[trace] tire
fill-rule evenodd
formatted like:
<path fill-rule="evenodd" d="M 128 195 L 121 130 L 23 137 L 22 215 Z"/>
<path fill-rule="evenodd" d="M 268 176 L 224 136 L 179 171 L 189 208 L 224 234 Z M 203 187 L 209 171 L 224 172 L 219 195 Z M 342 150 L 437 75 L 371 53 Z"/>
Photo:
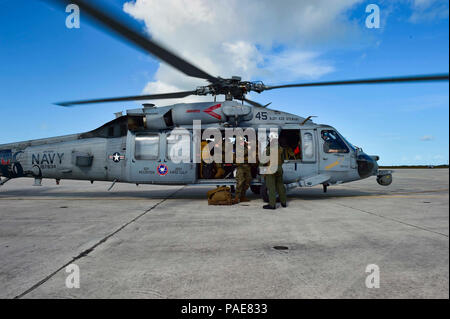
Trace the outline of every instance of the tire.
<path fill-rule="evenodd" d="M 259 185 L 251 185 L 250 188 L 252 192 L 256 195 L 260 195 L 261 191 L 261 186 Z"/>
<path fill-rule="evenodd" d="M 265 184 L 263 184 L 262 186 L 261 184 L 260 194 L 264 202 L 268 203 L 269 201 L 268 193 L 267 188 Z"/>

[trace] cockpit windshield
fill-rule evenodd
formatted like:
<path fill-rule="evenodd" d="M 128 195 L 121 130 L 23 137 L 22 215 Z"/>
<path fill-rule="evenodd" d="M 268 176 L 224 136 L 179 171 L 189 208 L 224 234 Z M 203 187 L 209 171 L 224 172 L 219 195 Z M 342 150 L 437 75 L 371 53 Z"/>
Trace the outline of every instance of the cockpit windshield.
<path fill-rule="evenodd" d="M 356 147 L 351 143 L 344 137 L 342 135 L 342 137 L 347 144 L 353 151 L 356 151 L 357 147 Z"/>
<path fill-rule="evenodd" d="M 325 153 L 349 153 L 349 149 L 343 139 L 338 135 L 336 131 L 332 130 L 323 130 L 321 134 L 321 136 L 324 142 L 323 144 L 323 148 Z"/>

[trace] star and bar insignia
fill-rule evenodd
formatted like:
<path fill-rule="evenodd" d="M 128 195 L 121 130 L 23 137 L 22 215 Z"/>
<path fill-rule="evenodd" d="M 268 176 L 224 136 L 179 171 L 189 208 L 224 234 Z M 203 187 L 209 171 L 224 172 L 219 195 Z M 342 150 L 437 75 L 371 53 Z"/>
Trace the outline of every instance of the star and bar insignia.
<path fill-rule="evenodd" d="M 120 161 L 125 159 L 125 156 L 120 154 L 120 153 L 117 152 L 115 153 L 114 154 L 109 156 L 109 159 L 116 163 L 120 162 Z"/>

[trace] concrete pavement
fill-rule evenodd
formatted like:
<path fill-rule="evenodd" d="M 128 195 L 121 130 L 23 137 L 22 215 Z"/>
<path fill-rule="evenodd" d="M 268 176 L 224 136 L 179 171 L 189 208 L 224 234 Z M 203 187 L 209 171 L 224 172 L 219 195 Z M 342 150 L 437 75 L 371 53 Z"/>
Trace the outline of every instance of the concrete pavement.
<path fill-rule="evenodd" d="M 62 181 L 60 186 L 49 180 L 44 180 L 44 187 L 32 187 L 31 179 L 16 179 L 0 188 L 0 298 L 307 298 L 449 298 L 449 180 L 448 169 L 396 170 L 393 184 L 388 187 L 379 186 L 374 178 L 329 188 L 328 193 L 322 193 L 321 187 L 294 190 L 289 194 L 289 207 L 271 211 L 262 210 L 263 201 L 253 194 L 251 202 L 225 207 L 207 206 L 206 196 L 207 187 L 158 186 L 118 184 L 108 193 L 109 183 L 94 183 L 75 181 Z M 65 267 L 73 262 L 80 267 L 80 289 L 68 289 L 65 285 L 66 276 Z M 380 270 L 380 289 L 368 289 L 365 284 L 368 264 L 376 264 Z M 278 251 L 275 246 L 288 247 Z"/>

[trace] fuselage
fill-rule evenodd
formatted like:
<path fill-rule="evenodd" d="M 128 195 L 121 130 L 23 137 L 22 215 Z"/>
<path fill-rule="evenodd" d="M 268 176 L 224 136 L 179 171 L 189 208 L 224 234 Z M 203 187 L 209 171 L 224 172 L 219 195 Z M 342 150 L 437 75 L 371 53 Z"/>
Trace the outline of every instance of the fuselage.
<path fill-rule="evenodd" d="M 202 161 L 196 160 L 194 146 L 207 128 L 216 128 L 225 136 L 229 131 L 237 128 L 256 131 L 276 129 L 292 150 L 296 149 L 297 153 L 283 162 L 284 182 L 292 187 L 299 186 L 307 187 L 319 184 L 330 185 L 354 181 L 378 174 L 377 158 L 369 156 L 349 143 L 332 126 L 317 124 L 302 117 L 279 111 L 242 105 L 236 102 L 222 102 L 218 103 L 204 103 L 182 104 L 166 107 L 129 110 L 126 115 L 118 118 L 93 131 L 66 136 L 0 145 L 0 174 L 5 178 L 31 177 L 40 179 L 45 178 L 60 180 L 67 179 L 97 181 L 112 181 L 142 184 L 174 184 L 203 185 L 234 184 L 233 175 L 213 178 L 202 173 Z M 190 155 L 181 162 L 172 160 L 170 153 L 174 128 L 181 129 L 189 143 Z M 255 171 L 253 185 L 262 184 L 262 177 Z M 201 126 L 194 125 L 200 121 Z"/>

